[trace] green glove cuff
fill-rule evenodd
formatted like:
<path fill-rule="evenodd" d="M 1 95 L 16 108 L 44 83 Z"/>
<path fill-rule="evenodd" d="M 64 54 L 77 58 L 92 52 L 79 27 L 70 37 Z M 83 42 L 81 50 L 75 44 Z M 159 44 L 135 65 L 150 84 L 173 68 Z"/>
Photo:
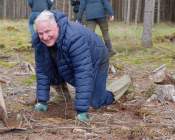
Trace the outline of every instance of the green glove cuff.
<path fill-rule="evenodd" d="M 89 116 L 86 112 L 84 113 L 79 113 L 76 118 L 80 121 L 83 122 L 89 122 L 90 120 Z"/>
<path fill-rule="evenodd" d="M 46 112 L 48 110 L 48 106 L 47 103 L 44 103 L 38 102 L 34 107 L 35 110 L 39 112 Z"/>

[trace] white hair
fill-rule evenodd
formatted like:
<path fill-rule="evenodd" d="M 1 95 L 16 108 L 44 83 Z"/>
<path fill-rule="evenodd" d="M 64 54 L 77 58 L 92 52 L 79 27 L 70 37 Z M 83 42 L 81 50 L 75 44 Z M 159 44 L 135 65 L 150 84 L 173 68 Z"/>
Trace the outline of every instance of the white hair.
<path fill-rule="evenodd" d="M 40 21 L 44 21 L 55 22 L 53 23 L 57 22 L 55 20 L 54 14 L 51 12 L 47 10 L 45 10 L 41 12 L 37 17 L 35 21 L 35 24 L 39 22 L 39 21 L 42 22 Z"/>

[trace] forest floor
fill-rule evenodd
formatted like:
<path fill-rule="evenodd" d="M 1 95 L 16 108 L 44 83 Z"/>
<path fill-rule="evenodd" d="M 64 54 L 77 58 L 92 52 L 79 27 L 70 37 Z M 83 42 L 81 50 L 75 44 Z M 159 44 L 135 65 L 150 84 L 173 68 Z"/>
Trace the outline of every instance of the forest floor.
<path fill-rule="evenodd" d="M 121 23 L 114 23 L 110 25 L 110 33 L 112 38 L 114 49 L 119 53 L 110 59 L 110 63 L 114 65 L 117 71 L 117 72 L 114 76 L 111 72 L 109 75 L 109 83 L 114 79 L 116 79 L 125 74 L 129 74 L 132 80 L 132 84 L 127 92 L 117 103 L 97 110 L 90 108 L 89 115 L 90 113 L 91 120 L 89 124 L 85 124 L 78 122 L 75 118 L 75 113 L 72 101 L 65 103 L 61 97 L 57 98 L 54 90 L 51 90 L 51 99 L 49 103 L 49 110 L 44 113 L 35 112 L 33 108 L 35 97 L 35 91 L 36 87 L 35 78 L 35 74 L 27 70 L 30 63 L 34 68 L 34 55 L 27 30 L 27 20 L 17 21 L 4 21 L 1 21 L 0 28 L 0 77 L 7 81 L 7 84 L 1 84 L 3 93 L 5 100 L 8 113 L 8 123 L 10 128 L 21 128 L 19 129 L 13 129 L 10 131 L 4 131 L 4 127 L 2 123 L 0 123 L 0 140 L 58 140 L 60 139 L 69 140 L 73 139 L 78 140 L 150 140 L 173 140 L 175 136 L 175 103 L 168 101 L 161 102 L 155 101 L 147 103 L 147 100 L 154 92 L 155 85 L 151 78 L 152 71 L 161 65 L 166 63 L 167 71 L 174 72 L 175 64 L 175 53 L 174 49 L 175 45 L 175 26 L 169 23 L 157 25 L 153 28 L 153 42 L 154 46 L 151 48 L 143 48 L 140 41 L 142 30 L 142 26 L 128 25 Z M 74 94 L 72 88 L 70 89 L 73 95 Z M 98 28 L 96 32 L 100 32 Z"/>

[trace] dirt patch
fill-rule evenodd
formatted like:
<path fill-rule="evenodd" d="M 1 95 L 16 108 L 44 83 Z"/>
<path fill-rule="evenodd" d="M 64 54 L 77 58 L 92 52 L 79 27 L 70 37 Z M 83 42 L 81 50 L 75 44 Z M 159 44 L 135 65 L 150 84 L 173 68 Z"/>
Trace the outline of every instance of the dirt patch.
<path fill-rule="evenodd" d="M 86 139 L 97 140 L 95 139 L 106 140 L 131 140 L 150 139 L 173 138 L 174 134 L 174 121 L 173 117 L 175 113 L 173 110 L 175 110 L 175 105 L 169 102 L 165 104 L 155 103 L 146 104 L 147 95 L 152 84 L 149 78 L 149 73 L 148 68 L 141 72 L 134 67 L 126 68 L 124 67 L 126 71 L 124 72 L 120 72 L 114 76 L 110 75 L 110 79 L 109 80 L 117 78 L 124 73 L 129 73 L 132 77 L 133 84 L 132 87 L 127 94 L 126 94 L 120 99 L 118 103 L 96 110 L 90 108 L 89 115 L 90 113 L 91 120 L 89 124 L 85 124 L 78 122 L 75 118 L 76 113 L 74 110 L 74 105 L 73 101 L 65 103 L 64 100 L 58 100 L 60 101 L 53 100 L 49 102 L 49 108 L 47 112 L 43 113 L 35 112 L 33 108 L 35 101 L 35 83 L 29 85 L 25 85 L 22 81 L 31 75 L 16 75 L 14 74 L 17 69 L 3 67 L 1 74 L 8 77 L 12 80 L 10 85 L 2 85 L 6 103 L 8 110 L 8 115 L 9 117 L 8 122 L 10 127 L 24 128 L 27 130 L 14 130 L 10 132 L 1 134 L 1 138 L 0 139 L 7 140 L 11 139 L 16 140 L 43 140 L 74 139 L 79 140 Z M 54 93 L 51 97 L 55 97 Z M 8 71 L 10 73 L 4 73 Z"/>

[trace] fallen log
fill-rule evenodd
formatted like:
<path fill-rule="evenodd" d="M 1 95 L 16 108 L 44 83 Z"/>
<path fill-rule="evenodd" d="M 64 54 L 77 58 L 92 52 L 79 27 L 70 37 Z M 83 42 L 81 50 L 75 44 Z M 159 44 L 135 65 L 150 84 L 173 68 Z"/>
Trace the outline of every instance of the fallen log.
<path fill-rule="evenodd" d="M 129 75 L 125 75 L 123 76 L 119 79 L 116 80 L 110 84 L 107 88 L 109 90 L 113 92 L 114 94 L 115 92 L 115 98 L 114 96 L 115 100 L 118 100 L 128 89 L 131 83 L 131 79 Z"/>
<path fill-rule="evenodd" d="M 173 85 L 167 84 L 169 85 L 157 85 L 157 87 L 155 89 L 155 94 L 153 94 L 149 99 L 148 97 L 147 102 L 156 101 L 164 102 L 166 99 L 166 101 L 170 101 L 175 102 L 175 86 Z"/>

